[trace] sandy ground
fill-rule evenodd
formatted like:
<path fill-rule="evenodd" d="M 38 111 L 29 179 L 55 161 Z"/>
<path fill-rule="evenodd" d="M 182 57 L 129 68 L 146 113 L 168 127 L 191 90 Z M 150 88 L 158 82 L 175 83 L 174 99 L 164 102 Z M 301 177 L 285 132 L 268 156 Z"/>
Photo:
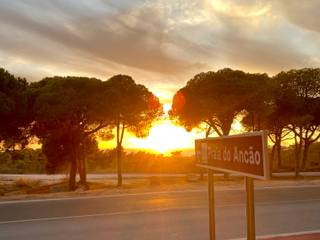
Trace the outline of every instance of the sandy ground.
<path fill-rule="evenodd" d="M 117 182 L 115 178 L 88 178 L 90 190 L 84 190 L 80 187 L 74 192 L 68 192 L 67 181 L 66 175 L 63 179 L 53 176 L 51 180 L 46 177 L 42 179 L 36 178 L 36 179 L 25 177 L 19 174 L 19 178 L 0 178 L 0 201 L 27 199 L 54 198 L 101 195 L 133 193 L 147 192 L 170 191 L 201 190 L 205 191 L 207 188 L 207 180 L 198 180 L 197 176 L 177 175 L 172 175 L 162 176 L 160 175 L 129 178 L 124 178 L 124 183 L 122 187 L 117 187 Z M 303 177 L 297 180 L 291 177 L 277 177 L 272 180 L 263 181 L 261 180 L 255 180 L 255 188 L 272 187 L 314 185 L 320 185 L 320 177 L 316 177 Z M 244 189 L 244 182 L 242 177 L 232 176 L 227 180 L 220 176 L 215 176 L 215 190 L 234 189 Z"/>

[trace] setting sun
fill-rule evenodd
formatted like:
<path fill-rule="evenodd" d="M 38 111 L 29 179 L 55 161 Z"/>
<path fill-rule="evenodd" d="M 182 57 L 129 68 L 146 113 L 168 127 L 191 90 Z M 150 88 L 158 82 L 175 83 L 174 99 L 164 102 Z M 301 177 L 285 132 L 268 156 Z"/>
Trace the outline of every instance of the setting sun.
<path fill-rule="evenodd" d="M 175 150 L 179 149 L 183 149 L 192 147 L 193 142 L 190 137 L 190 134 L 185 131 L 182 127 L 178 127 L 174 125 L 168 120 L 164 120 L 152 128 L 148 137 L 144 139 L 139 139 L 135 138 L 130 140 L 131 144 L 140 148 L 155 151 L 160 153 L 167 154 Z"/>
<path fill-rule="evenodd" d="M 147 138 L 141 139 L 135 138 L 129 139 L 129 143 L 136 148 L 138 148 L 156 152 L 164 154 L 168 154 L 172 151 L 181 149 L 192 148 L 194 143 L 193 144 L 193 139 L 191 134 L 186 131 L 183 127 L 174 125 L 167 115 L 171 107 L 171 104 L 164 104 L 163 107 L 165 115 L 159 122 L 155 123 L 151 129 L 149 134 Z"/>
<path fill-rule="evenodd" d="M 197 138 L 202 138 L 204 135 L 203 131 L 195 130 L 191 132 L 187 132 L 182 126 L 175 125 L 169 118 L 168 113 L 171 108 L 171 104 L 163 104 L 164 116 L 160 120 L 156 122 L 150 130 L 149 135 L 145 138 L 138 138 L 129 133 L 124 140 L 124 147 L 128 149 L 135 149 L 152 152 L 159 153 L 166 155 L 170 155 L 170 153 L 174 151 L 181 150 L 192 149 L 194 146 L 194 140 Z M 106 149 L 115 148 L 114 141 L 105 141 L 99 140 L 99 149 Z M 239 119 L 235 119 L 234 123 L 232 125 L 232 132 L 237 133 L 242 132 L 242 126 Z"/>
<path fill-rule="evenodd" d="M 128 132 L 128 136 L 124 140 L 124 144 L 125 148 L 134 149 L 139 149 L 147 151 L 169 155 L 173 151 L 186 149 L 190 149 L 194 147 L 194 139 L 200 135 L 193 132 L 187 132 L 182 126 L 178 126 L 173 123 L 169 118 L 168 113 L 171 107 L 171 104 L 163 104 L 164 115 L 159 121 L 155 122 L 153 126 L 150 130 L 149 135 L 145 138 L 137 138 Z M 115 148 L 114 141 L 105 141 L 99 140 L 99 149 Z"/>

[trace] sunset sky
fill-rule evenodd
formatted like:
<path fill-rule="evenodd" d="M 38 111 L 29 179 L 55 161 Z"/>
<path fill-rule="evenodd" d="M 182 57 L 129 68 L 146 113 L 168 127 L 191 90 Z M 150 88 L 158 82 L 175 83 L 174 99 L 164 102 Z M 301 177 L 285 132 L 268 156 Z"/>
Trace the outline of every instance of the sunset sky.
<path fill-rule="evenodd" d="M 316 21 L 320 7 L 320 1 L 314 0 L 301 1 L 297 0 L 271 0 L 267 1 L 239 0 L 235 1 L 221 0 L 183 0 L 179 1 L 167 0 L 144 1 L 122 0 L 24 0 L 1 0 L 0 5 L 0 66 L 17 75 L 25 77 L 30 81 L 36 81 L 46 76 L 61 75 L 77 75 L 95 77 L 106 79 L 118 73 L 131 75 L 136 82 L 144 84 L 158 96 L 168 110 L 173 94 L 197 73 L 227 67 L 253 72 L 266 72 L 271 75 L 285 69 L 320 66 L 320 21 Z M 177 131 L 178 138 L 176 142 L 186 147 L 192 146 L 192 140 L 196 135 L 188 134 L 182 129 L 173 127 L 171 123 L 165 120 L 152 130 L 149 140 L 127 139 L 127 146 L 132 147 L 142 146 L 146 147 L 160 135 L 166 132 L 170 133 Z"/>

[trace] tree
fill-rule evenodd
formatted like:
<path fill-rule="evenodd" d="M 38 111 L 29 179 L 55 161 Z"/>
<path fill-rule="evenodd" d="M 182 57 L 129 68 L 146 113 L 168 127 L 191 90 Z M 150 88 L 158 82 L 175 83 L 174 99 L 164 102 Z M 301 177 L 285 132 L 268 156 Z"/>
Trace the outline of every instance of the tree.
<path fill-rule="evenodd" d="M 281 90 L 279 83 L 275 79 L 271 79 L 265 74 L 252 74 L 251 80 L 247 82 L 247 88 L 249 93 L 246 98 L 245 109 L 245 114 L 241 122 L 245 129 L 249 131 L 262 130 L 268 130 L 268 137 L 273 143 L 271 154 L 270 169 L 272 172 L 272 167 L 276 156 L 279 169 L 281 166 L 281 147 L 282 141 L 288 137 L 290 131 L 286 130 L 287 119 L 283 113 L 288 110 L 285 109 L 279 104 L 284 94 Z"/>
<path fill-rule="evenodd" d="M 22 148 L 27 144 L 28 137 L 25 134 L 25 130 L 29 123 L 30 119 L 27 111 L 25 90 L 28 86 L 26 80 L 21 78 L 17 78 L 2 68 L 0 68 L 0 142 L 4 141 L 4 146 L 7 148 L 14 148 L 18 142 Z"/>
<path fill-rule="evenodd" d="M 143 137 L 147 135 L 153 121 L 157 119 L 163 113 L 161 105 L 157 97 L 150 92 L 145 86 L 135 83 L 131 77 L 126 75 L 117 75 L 110 78 L 108 81 L 103 83 L 111 89 L 111 97 L 114 104 L 112 111 L 112 116 L 111 120 L 112 124 L 116 129 L 117 162 L 118 186 L 122 186 L 122 146 L 124 135 L 126 130 L 138 137 Z"/>
<path fill-rule="evenodd" d="M 243 115 L 242 123 L 245 128 L 249 131 L 258 131 L 266 128 L 266 120 L 272 111 L 273 95 L 275 90 L 270 79 L 267 74 L 247 74 L 247 76 L 242 82 L 242 88 L 245 93 L 242 99 L 242 104 L 245 111 Z"/>
<path fill-rule="evenodd" d="M 178 123 L 184 126 L 189 131 L 196 127 L 200 127 L 204 125 L 206 128 L 206 137 L 215 132 L 218 136 L 229 135 L 234 118 L 244 109 L 246 101 L 246 97 L 249 91 L 247 83 L 251 75 L 238 70 L 227 69 L 223 69 L 216 72 L 201 73 L 195 76 L 194 78 L 187 82 L 187 85 L 176 93 L 173 99 L 172 109 L 169 114 L 172 119 L 176 119 Z"/>
<path fill-rule="evenodd" d="M 75 182 L 77 170 L 80 176 L 80 183 L 87 188 L 86 177 L 86 166 L 83 154 L 88 146 L 88 141 L 93 141 L 92 136 L 100 130 L 111 125 L 110 119 L 112 108 L 112 101 L 110 97 L 110 89 L 97 79 L 80 77 L 54 77 L 52 78 L 46 78 L 39 82 L 31 84 L 29 91 L 29 103 L 32 107 L 34 119 L 32 126 L 32 133 L 38 137 L 43 145 L 43 150 L 46 154 L 50 163 L 54 165 L 68 161 L 70 165 L 69 186 L 70 190 L 74 190 L 76 186 Z M 56 149 L 56 153 L 52 152 Z"/>
<path fill-rule="evenodd" d="M 169 113 L 171 119 L 175 119 L 180 125 L 184 126 L 187 131 L 190 131 L 194 128 L 205 128 L 205 137 L 206 137 L 215 132 L 218 136 L 229 135 L 231 128 L 231 126 L 236 116 L 243 111 L 248 101 L 247 97 L 253 95 L 254 91 L 248 87 L 250 82 L 255 79 L 251 74 L 238 70 L 234 70 L 226 68 L 215 72 L 210 72 L 197 74 L 194 78 L 187 82 L 186 86 L 178 91 L 174 96 L 173 100 L 172 109 Z M 203 174 L 201 171 L 201 178 L 203 178 Z"/>
<path fill-rule="evenodd" d="M 296 176 L 298 176 L 300 169 L 304 169 L 307 164 L 309 147 L 320 138 L 320 107 L 319 103 L 320 91 L 320 68 L 303 68 L 305 69 L 291 70 L 287 72 L 282 72 L 276 75 L 275 78 L 279 83 L 284 97 L 280 99 L 279 104 L 283 110 L 282 114 L 286 116 L 289 121 L 287 128 L 293 132 L 295 141 L 296 169 Z"/>

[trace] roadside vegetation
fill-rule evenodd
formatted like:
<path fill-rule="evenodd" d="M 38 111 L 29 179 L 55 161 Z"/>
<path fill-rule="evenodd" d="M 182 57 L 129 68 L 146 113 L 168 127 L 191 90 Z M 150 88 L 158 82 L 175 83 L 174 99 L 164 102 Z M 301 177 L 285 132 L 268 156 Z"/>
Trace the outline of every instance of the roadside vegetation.
<path fill-rule="evenodd" d="M 122 172 L 143 173 L 191 173 L 198 172 L 192 156 L 186 157 L 176 152 L 170 157 L 142 152 L 131 153 L 123 149 L 122 143 L 127 131 L 138 137 L 146 137 L 153 123 L 163 114 L 162 106 L 157 97 L 144 86 L 135 82 L 129 75 L 116 75 L 105 81 L 96 78 L 78 77 L 51 77 L 30 83 L 25 79 L 16 77 L 5 70 L 0 68 L 0 173 L 68 173 L 68 190 L 74 190 L 79 186 L 85 189 L 89 188 L 87 181 L 87 172 L 117 172 L 117 186 L 122 186 Z M 202 129 L 205 136 L 221 136 L 230 134 L 235 120 L 241 121 L 243 127 L 241 131 L 269 130 L 271 167 L 273 171 L 295 171 L 298 178 L 300 171 L 318 170 L 320 158 L 319 150 L 320 126 L 320 68 L 310 68 L 286 71 L 271 77 L 266 74 L 248 73 L 227 68 L 213 72 L 199 73 L 175 94 L 171 110 L 169 114 L 171 119 L 189 131 L 195 128 Z M 105 151 L 98 149 L 97 139 L 116 140 L 116 149 Z M 36 140 L 42 150 L 27 148 L 28 144 Z M 79 174 L 80 182 L 76 182 L 76 174 Z"/>
<path fill-rule="evenodd" d="M 122 161 L 121 157 L 123 137 L 126 131 L 130 131 L 140 138 L 147 135 L 153 121 L 162 115 L 162 106 L 157 97 L 144 86 L 136 83 L 130 76 L 118 75 L 104 81 L 98 79 L 82 77 L 59 77 L 45 78 L 37 82 L 29 83 L 24 79 L 17 78 L 3 69 L 0 69 L 0 140 L 4 151 L 26 148 L 29 140 L 36 136 L 42 146 L 42 151 L 46 157 L 47 162 L 46 169 L 53 174 L 62 166 L 69 166 L 69 190 L 75 190 L 77 186 L 76 176 L 79 172 L 81 186 L 87 189 L 86 168 L 85 157 L 97 149 L 97 137 L 105 139 L 113 139 L 112 129 L 116 127 L 118 187 L 122 185 Z"/>
<path fill-rule="evenodd" d="M 220 136 L 229 135 L 234 119 L 240 119 L 245 131 L 269 130 L 269 139 L 272 143 L 270 158 L 271 162 L 270 167 L 279 169 L 283 167 L 282 151 L 284 142 L 294 144 L 294 156 L 292 160 L 297 177 L 300 171 L 308 169 L 311 164 L 310 147 L 320 139 L 320 68 L 306 68 L 292 71 L 282 72 L 270 78 L 267 74 L 258 74 L 246 73 L 240 70 L 224 69 L 214 72 L 200 73 L 187 82 L 186 86 L 182 88 L 175 94 L 170 114 L 172 119 L 190 131 L 194 128 L 203 128 L 206 137 L 214 134 Z"/>
<path fill-rule="evenodd" d="M 200 169 L 196 167 L 194 156 L 174 155 L 169 156 L 141 151 L 137 152 L 129 152 L 123 151 L 122 156 L 123 166 L 122 171 L 125 173 L 164 173 L 173 174 L 177 173 L 187 174 L 198 173 Z M 0 173 L 15 174 L 52 174 L 57 173 L 64 174 L 68 174 L 69 167 L 67 161 L 64 165 L 60 165 L 53 173 L 46 157 L 43 153 L 41 149 L 33 149 L 27 148 L 22 150 L 17 150 L 2 152 L 0 154 Z M 90 173 L 115 173 L 117 170 L 117 162 L 116 149 L 110 150 L 102 150 L 96 149 L 96 151 L 89 154 L 85 157 L 87 172 Z M 274 163 L 273 172 L 295 171 L 295 145 L 283 146 L 281 152 L 281 166 L 279 169 L 277 162 Z M 316 142 L 309 150 L 309 164 L 307 168 L 303 169 L 305 171 L 320 171 L 320 143 Z M 270 145 L 269 150 L 269 156 L 271 154 L 272 149 Z"/>

